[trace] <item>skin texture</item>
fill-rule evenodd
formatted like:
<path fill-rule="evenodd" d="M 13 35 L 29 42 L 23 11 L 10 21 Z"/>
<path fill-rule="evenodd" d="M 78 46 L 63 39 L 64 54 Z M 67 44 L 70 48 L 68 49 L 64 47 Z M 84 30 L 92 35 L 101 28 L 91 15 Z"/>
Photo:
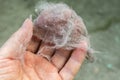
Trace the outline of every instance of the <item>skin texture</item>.
<path fill-rule="evenodd" d="M 33 34 L 33 25 L 31 20 L 27 19 L 26 19 L 21 28 L 11 36 L 8 40 L 0 49 L 0 80 L 73 80 L 73 79 L 78 71 L 86 55 L 86 49 L 87 45 L 86 41 L 83 41 L 79 44 L 83 46 L 81 47 L 79 47 L 72 51 L 58 49 L 58 50 L 47 49 L 42 51 L 43 55 L 46 51 L 48 52 L 47 55 L 49 55 L 51 60 L 49 61 L 45 58 L 40 55 L 36 55 L 37 51 L 43 46 L 47 44 L 42 43 L 42 41 L 41 40 L 37 40 L 32 34 Z"/>

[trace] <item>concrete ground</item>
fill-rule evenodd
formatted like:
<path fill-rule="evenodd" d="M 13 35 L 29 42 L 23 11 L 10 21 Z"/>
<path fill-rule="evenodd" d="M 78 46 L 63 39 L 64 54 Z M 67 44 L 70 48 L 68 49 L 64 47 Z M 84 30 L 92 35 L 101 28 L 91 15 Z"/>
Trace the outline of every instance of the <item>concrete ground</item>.
<path fill-rule="evenodd" d="M 67 4 L 76 11 L 78 15 L 80 15 L 83 19 L 90 34 L 91 46 L 92 44 L 93 49 L 94 49 L 100 52 L 98 53 L 92 54 L 95 56 L 96 60 L 94 63 L 90 63 L 87 61 L 85 61 L 80 71 L 76 77 L 75 80 L 120 80 L 120 37 L 120 0 L 73 0 L 60 0 L 62 1 L 54 0 L 48 0 L 51 2 L 64 2 Z M 39 0 L 0 0 L 0 46 L 8 39 L 10 35 L 16 31 L 21 25 L 25 18 L 29 17 L 30 14 L 33 14 L 35 5 Z"/>

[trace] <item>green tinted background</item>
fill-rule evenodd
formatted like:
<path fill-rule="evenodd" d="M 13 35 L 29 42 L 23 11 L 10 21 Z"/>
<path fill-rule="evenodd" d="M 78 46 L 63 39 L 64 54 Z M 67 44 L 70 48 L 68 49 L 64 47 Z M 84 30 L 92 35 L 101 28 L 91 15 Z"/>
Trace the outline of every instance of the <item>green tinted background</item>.
<path fill-rule="evenodd" d="M 120 0 L 49 0 L 49 2 L 63 2 L 67 4 L 76 11 L 78 15 L 80 15 L 83 19 L 90 34 L 89 33 L 92 47 L 96 50 L 101 52 L 99 53 L 94 54 L 96 61 L 93 63 L 87 63 L 89 62 L 85 61 L 80 71 L 76 77 L 75 80 L 120 80 Z M 41 0 L 0 0 L 0 46 L 8 39 L 10 35 L 16 31 L 22 24 L 22 23 L 28 16 L 34 12 L 34 8 L 36 3 Z"/>

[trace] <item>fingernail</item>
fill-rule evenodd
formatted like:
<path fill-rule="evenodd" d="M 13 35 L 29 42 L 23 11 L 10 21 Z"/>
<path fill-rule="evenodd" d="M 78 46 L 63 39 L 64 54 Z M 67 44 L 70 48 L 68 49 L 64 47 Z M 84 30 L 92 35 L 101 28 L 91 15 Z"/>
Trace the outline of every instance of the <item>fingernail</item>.
<path fill-rule="evenodd" d="M 29 21 L 28 17 L 24 22 L 22 26 L 22 27 L 27 24 L 28 20 Z"/>
<path fill-rule="evenodd" d="M 24 28 L 28 26 L 30 21 L 30 19 L 28 17 L 23 23 L 21 27 L 22 28 Z"/>
<path fill-rule="evenodd" d="M 32 22 L 32 15 L 30 15 L 29 18 Z"/>

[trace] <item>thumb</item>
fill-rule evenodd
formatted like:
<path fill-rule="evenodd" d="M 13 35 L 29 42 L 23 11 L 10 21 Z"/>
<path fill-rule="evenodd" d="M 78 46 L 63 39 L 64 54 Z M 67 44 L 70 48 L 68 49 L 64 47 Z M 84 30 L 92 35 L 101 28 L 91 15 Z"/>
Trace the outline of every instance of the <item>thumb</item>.
<path fill-rule="evenodd" d="M 23 24 L 21 28 L 11 36 L 8 40 L 0 49 L 0 58 L 13 58 L 17 56 L 22 53 L 25 49 L 25 48 L 30 40 L 32 36 L 33 32 L 33 25 L 31 20 L 30 19 L 26 19 Z"/>

